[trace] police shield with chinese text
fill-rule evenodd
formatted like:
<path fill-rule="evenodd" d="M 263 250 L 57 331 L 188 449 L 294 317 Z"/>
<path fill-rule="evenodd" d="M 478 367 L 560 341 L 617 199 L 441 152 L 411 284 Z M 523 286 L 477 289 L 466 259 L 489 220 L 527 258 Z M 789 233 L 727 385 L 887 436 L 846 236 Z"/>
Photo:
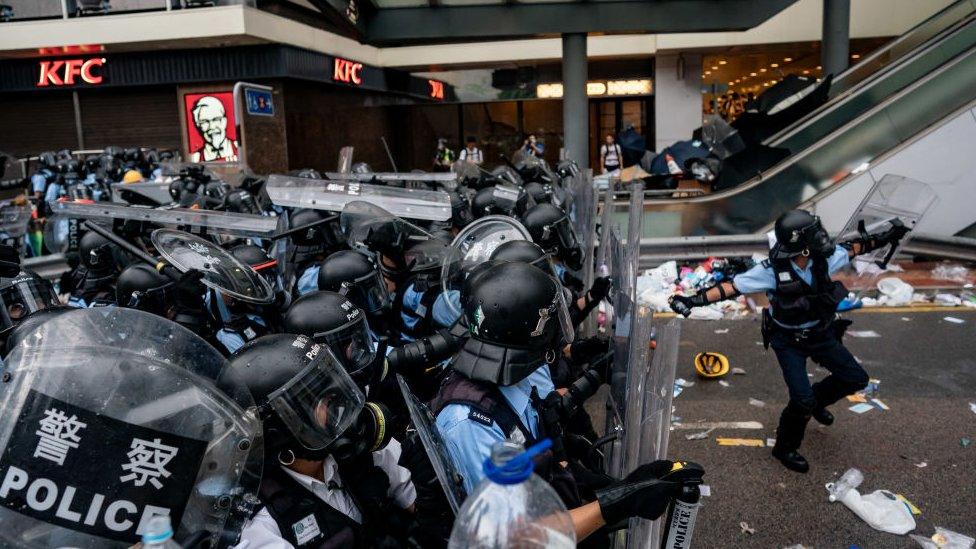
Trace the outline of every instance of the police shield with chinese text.
<path fill-rule="evenodd" d="M 214 380 L 227 364 L 221 355 L 199 337 L 175 323 L 144 312 L 119 308 L 70 310 L 47 321 L 26 337 L 7 358 L 4 380 L 0 387 L 0 447 L 0 516 L 2 545 L 24 547 L 128 547 L 137 542 L 154 515 L 169 515 L 178 543 L 206 540 L 215 545 L 235 544 L 243 521 L 256 501 L 257 479 L 262 465 L 261 432 L 257 419 L 246 411 L 254 405 L 245 386 L 227 383 L 218 388 Z"/>

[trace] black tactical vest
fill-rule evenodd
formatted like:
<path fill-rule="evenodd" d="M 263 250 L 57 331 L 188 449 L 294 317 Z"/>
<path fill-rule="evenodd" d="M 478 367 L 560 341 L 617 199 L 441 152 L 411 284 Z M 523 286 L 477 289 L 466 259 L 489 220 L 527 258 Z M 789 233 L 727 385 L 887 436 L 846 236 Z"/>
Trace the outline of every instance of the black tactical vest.
<path fill-rule="evenodd" d="M 842 283 L 831 279 L 828 270 L 827 259 L 822 257 L 811 257 L 812 283 L 808 284 L 793 270 L 791 259 L 769 259 L 764 262 L 765 266 L 772 266 L 776 279 L 776 288 L 770 297 L 772 316 L 782 325 L 795 326 L 817 320 L 823 326 L 835 318 L 837 305 L 847 296 L 847 290 Z"/>

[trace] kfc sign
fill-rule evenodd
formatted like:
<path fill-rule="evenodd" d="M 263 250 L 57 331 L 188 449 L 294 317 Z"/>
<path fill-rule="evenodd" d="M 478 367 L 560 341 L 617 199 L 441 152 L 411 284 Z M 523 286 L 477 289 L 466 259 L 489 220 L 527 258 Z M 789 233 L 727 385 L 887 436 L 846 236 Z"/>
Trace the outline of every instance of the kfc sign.
<path fill-rule="evenodd" d="M 338 82 L 360 86 L 363 82 L 362 75 L 363 67 L 362 63 L 355 62 L 340 58 L 334 58 L 333 79 Z"/>
<path fill-rule="evenodd" d="M 39 62 L 39 76 L 36 86 L 41 87 L 53 86 L 58 87 L 80 84 L 100 85 L 103 81 L 102 69 L 106 62 L 106 58 L 92 58 L 84 59 L 48 60 Z"/>
<path fill-rule="evenodd" d="M 430 88 L 429 96 L 436 100 L 444 100 L 444 83 L 436 80 L 427 80 Z"/>

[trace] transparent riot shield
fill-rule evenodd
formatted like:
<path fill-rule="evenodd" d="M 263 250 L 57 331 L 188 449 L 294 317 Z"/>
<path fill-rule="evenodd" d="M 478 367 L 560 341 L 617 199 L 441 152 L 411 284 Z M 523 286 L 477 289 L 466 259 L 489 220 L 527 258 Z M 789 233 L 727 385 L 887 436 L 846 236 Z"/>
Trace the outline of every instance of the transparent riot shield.
<path fill-rule="evenodd" d="M 745 149 L 745 144 L 738 132 L 727 121 L 717 114 L 711 114 L 704 117 L 702 127 L 702 142 L 717 156 L 722 160 Z"/>
<path fill-rule="evenodd" d="M 134 204 L 154 204 L 163 205 L 174 202 L 170 193 L 170 182 L 154 182 L 130 183 L 124 183 L 120 182 L 111 184 L 113 201 Z"/>
<path fill-rule="evenodd" d="M 450 220 L 452 211 L 449 195 L 442 191 L 436 191 L 390 187 L 359 182 L 353 179 L 342 181 L 326 179 L 314 179 L 274 174 L 269 177 L 265 188 L 273 203 L 280 206 L 307 208 L 340 212 L 349 202 L 360 201 L 371 203 L 396 216 L 411 219 L 442 221 Z M 350 177 L 366 174 L 332 174 L 337 176 Z"/>
<path fill-rule="evenodd" d="M 23 236 L 27 233 L 32 213 L 31 205 L 21 197 L 0 201 L 0 243 L 20 247 Z"/>
<path fill-rule="evenodd" d="M 674 383 L 680 338 L 680 322 L 674 318 L 656 332 L 657 349 L 651 350 L 650 341 L 654 331 L 652 325 L 653 305 L 639 300 L 635 309 L 627 381 L 627 412 L 624 420 L 623 439 L 623 465 L 622 474 L 626 474 L 642 464 L 666 457 L 668 448 Z M 630 548 L 655 549 L 659 548 L 662 529 L 661 519 L 653 522 L 633 517 L 628 526 L 626 547 Z"/>
<path fill-rule="evenodd" d="M 405 380 L 401 375 L 397 373 L 397 381 L 408 410 L 411 424 L 418 436 L 430 461 L 452 511 L 455 515 L 467 495 L 463 483 L 463 479 L 454 464 L 449 455 L 435 423 L 435 418 L 430 409 L 413 394 Z"/>
<path fill-rule="evenodd" d="M 216 244 L 186 232 L 169 229 L 156 229 L 151 236 L 151 240 L 158 253 L 175 268 L 184 273 L 194 270 L 202 272 L 203 276 L 201 281 L 204 285 L 236 299 L 250 303 L 263 304 L 271 303 L 274 299 L 274 291 L 268 281 L 251 267 L 239 261 L 230 253 Z"/>
<path fill-rule="evenodd" d="M 59 202 L 51 204 L 51 215 L 63 218 L 73 218 L 97 221 L 130 220 L 195 232 L 204 232 L 235 237 L 268 239 L 279 232 L 281 221 L 278 217 L 207 210 L 180 208 L 161 209 L 130 206 L 110 203 L 100 203 Z"/>
<path fill-rule="evenodd" d="M 107 307 L 68 311 L 43 323 L 9 354 L 4 372 L 6 383 L 0 385 L 0 476 L 0 545 L 7 547 L 130 547 L 138 541 L 150 518 L 159 514 L 169 514 L 177 543 L 201 532 L 213 546 L 235 544 L 244 522 L 256 504 L 263 455 L 260 425 L 247 387 L 215 382 L 227 362 L 211 345 L 185 328 L 160 317 L 132 309 Z"/>
<path fill-rule="evenodd" d="M 936 192 L 926 183 L 893 174 L 887 174 L 873 185 L 871 190 L 855 211 L 838 236 L 837 242 L 858 238 L 862 231 L 871 234 L 883 232 L 899 224 L 908 230 L 912 230 L 937 200 Z M 888 245 L 858 257 L 858 261 L 873 263 L 884 269 L 893 257 L 899 246 L 912 238 L 912 232 L 908 232 L 898 245 Z"/>
<path fill-rule="evenodd" d="M 434 238 L 429 232 L 395 215 L 379 206 L 367 201 L 350 201 L 342 208 L 340 216 L 340 227 L 347 240 L 348 245 L 353 248 L 395 255 L 396 252 L 402 252 L 408 241 L 420 241 Z"/>
<path fill-rule="evenodd" d="M 447 306 L 455 316 L 460 317 L 462 313 L 459 296 L 464 280 L 474 267 L 488 260 L 497 247 L 507 242 L 520 240 L 531 241 L 531 235 L 523 225 L 513 218 L 499 215 L 492 215 L 481 218 L 466 226 L 453 240 L 450 251 L 444 259 L 441 269 L 441 281 L 446 297 Z"/>

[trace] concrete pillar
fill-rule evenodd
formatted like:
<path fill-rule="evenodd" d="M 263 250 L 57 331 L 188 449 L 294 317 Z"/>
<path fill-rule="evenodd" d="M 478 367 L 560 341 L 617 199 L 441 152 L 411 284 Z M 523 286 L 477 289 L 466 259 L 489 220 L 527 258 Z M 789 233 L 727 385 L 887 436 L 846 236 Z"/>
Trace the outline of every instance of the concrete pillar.
<path fill-rule="evenodd" d="M 823 0 L 823 19 L 821 53 L 822 74 L 826 76 L 829 74 L 838 75 L 848 67 L 849 59 L 850 0 Z"/>
<path fill-rule="evenodd" d="M 702 80 L 702 54 L 683 54 L 659 54 L 655 56 L 654 80 L 655 128 L 655 142 L 647 145 L 657 151 L 677 141 L 691 139 L 693 131 L 702 124 L 702 96 L 701 92 Z"/>
<path fill-rule="evenodd" d="M 582 170 L 589 168 L 589 122 L 588 99 L 586 91 L 586 85 L 588 77 L 586 33 L 582 33 L 562 34 L 562 69 L 563 91 L 563 123 L 564 145 L 569 157 L 577 162 Z"/>

